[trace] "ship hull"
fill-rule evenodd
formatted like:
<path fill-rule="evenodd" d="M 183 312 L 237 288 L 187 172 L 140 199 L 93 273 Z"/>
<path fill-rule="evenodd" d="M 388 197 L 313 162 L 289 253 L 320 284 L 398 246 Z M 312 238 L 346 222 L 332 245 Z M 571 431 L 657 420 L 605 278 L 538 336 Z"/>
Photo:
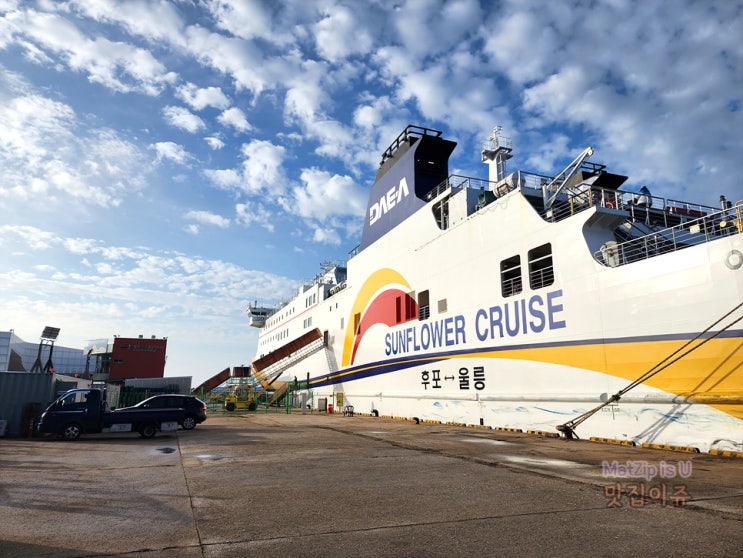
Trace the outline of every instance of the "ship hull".
<path fill-rule="evenodd" d="M 581 258 L 572 258 L 571 271 L 543 291 L 505 301 L 493 288 L 494 267 L 485 260 L 480 268 L 473 261 L 458 267 L 454 277 L 442 277 L 442 285 L 452 285 L 462 298 L 462 306 L 454 307 L 449 296 L 446 312 L 392 327 L 379 322 L 370 327 L 355 346 L 352 328 L 333 328 L 332 318 L 320 323 L 321 316 L 343 316 L 345 325 L 352 322 L 353 306 L 362 306 L 354 295 L 364 288 L 347 287 L 341 295 L 309 310 L 319 327 L 330 330 L 328 354 L 320 353 L 287 370 L 287 375 L 302 378 L 309 374 L 314 399 L 326 398 L 338 405 L 353 405 L 357 412 L 495 427 L 557 432 L 557 426 L 593 408 L 663 362 L 668 366 L 581 425 L 578 435 L 660 444 L 740 451 L 743 422 L 743 334 L 735 327 L 709 339 L 712 333 L 696 337 L 731 309 L 729 293 L 736 293 L 742 301 L 740 273 L 725 266 L 727 255 L 738 246 L 728 239 L 616 269 L 602 269 L 591 260 L 583 261 L 589 269 L 580 272 Z M 383 273 L 410 285 L 433 273 L 412 259 L 393 275 L 386 267 Z M 381 275 L 379 269 L 368 272 L 367 278 Z M 353 285 L 353 268 L 349 266 L 349 285 Z M 376 295 L 390 284 L 373 288 Z M 559 247 L 559 236 L 551 238 Z"/>
<path fill-rule="evenodd" d="M 593 207 L 559 221 L 549 221 L 517 188 L 443 228 L 437 218 L 437 197 L 410 214 L 348 261 L 348 276 L 341 290 L 304 290 L 292 301 L 288 319 L 266 322 L 261 339 L 295 338 L 310 325 L 324 333 L 325 348 L 283 369 L 286 378 L 308 379 L 311 405 L 325 398 L 337 408 L 350 405 L 359 413 L 454 423 L 557 433 L 558 427 L 612 399 L 574 431 L 580 436 L 743 452 L 743 268 L 737 258 L 743 251 L 743 233 L 731 234 L 617 266 L 604 265 L 595 255 L 625 216 L 612 207 Z M 520 281 L 508 283 L 506 267 L 517 261 Z M 282 343 L 265 341 L 259 348 L 259 356 L 273 351 Z M 463 192 L 448 193 L 452 210 Z"/>

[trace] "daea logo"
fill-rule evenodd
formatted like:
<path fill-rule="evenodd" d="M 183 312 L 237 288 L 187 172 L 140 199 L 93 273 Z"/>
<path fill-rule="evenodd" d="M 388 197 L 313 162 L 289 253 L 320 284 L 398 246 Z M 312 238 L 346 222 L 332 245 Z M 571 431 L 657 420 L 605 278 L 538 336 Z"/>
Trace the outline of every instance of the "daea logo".
<path fill-rule="evenodd" d="M 387 213 L 401 201 L 403 197 L 409 195 L 409 189 L 405 177 L 403 177 L 398 186 L 393 186 L 381 197 L 379 201 L 372 204 L 369 211 L 369 224 L 372 225 L 383 215 Z"/>

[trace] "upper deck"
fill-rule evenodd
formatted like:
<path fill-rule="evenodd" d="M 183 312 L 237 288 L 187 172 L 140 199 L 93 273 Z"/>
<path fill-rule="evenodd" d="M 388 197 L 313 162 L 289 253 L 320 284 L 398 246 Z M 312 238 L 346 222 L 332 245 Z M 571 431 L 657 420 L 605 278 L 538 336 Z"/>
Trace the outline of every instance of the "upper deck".
<path fill-rule="evenodd" d="M 593 234 L 587 236 L 588 247 L 601 265 L 615 267 L 704 243 L 723 237 L 743 233 L 743 200 L 731 203 L 721 196 L 720 207 L 654 196 L 644 185 L 638 192 L 621 188 L 627 177 L 606 171 L 606 166 L 588 160 L 594 149 L 587 148 L 561 172 L 552 176 L 522 171 L 506 174 L 506 163 L 513 156 L 511 139 L 502 137 L 498 126 L 483 147 L 481 160 L 490 166 L 489 180 L 456 175 L 451 175 L 437 185 L 426 190 L 423 200 L 429 205 L 437 226 L 444 231 L 515 191 L 519 192 L 546 222 L 559 222 L 591 209 L 596 215 L 592 217 Z"/>

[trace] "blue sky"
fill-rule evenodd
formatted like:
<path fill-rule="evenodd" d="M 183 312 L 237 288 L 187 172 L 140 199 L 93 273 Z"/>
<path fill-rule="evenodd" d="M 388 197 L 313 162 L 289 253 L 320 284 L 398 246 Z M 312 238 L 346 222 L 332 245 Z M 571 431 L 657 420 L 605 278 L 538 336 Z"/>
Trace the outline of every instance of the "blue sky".
<path fill-rule="evenodd" d="M 722 193 L 732 200 L 743 198 L 743 5 L 740 1 L 498 1 L 454 0 L 340 1 L 136 0 L 0 1 L 0 330 L 12 329 L 26 341 L 36 341 L 45 325 L 60 327 L 59 345 L 83 347 L 88 339 L 144 335 L 168 336 L 167 376 L 193 376 L 194 385 L 227 366 L 248 364 L 255 352 L 258 331 L 249 327 L 244 311 L 249 302 L 276 303 L 290 296 L 300 281 L 314 276 L 326 260 L 343 261 L 359 240 L 368 192 L 383 150 L 408 123 L 439 129 L 460 143 L 450 162 L 452 173 L 487 177 L 478 157 L 481 144 L 497 124 L 513 141 L 515 156 L 509 167 L 555 174 L 589 144 L 596 152 L 592 159 L 630 177 L 628 185 L 648 184 L 655 195 L 716 205 Z"/>

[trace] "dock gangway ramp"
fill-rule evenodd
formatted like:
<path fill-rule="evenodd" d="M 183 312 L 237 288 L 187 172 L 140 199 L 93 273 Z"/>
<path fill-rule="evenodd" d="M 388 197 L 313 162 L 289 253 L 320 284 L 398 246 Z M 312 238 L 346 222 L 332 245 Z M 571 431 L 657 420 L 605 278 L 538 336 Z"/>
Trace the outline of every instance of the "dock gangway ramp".
<path fill-rule="evenodd" d="M 283 372 L 295 364 L 315 353 L 326 348 L 324 338 L 318 327 L 289 342 L 268 354 L 253 361 L 252 366 L 253 375 L 260 387 L 255 392 L 256 399 L 264 391 L 269 390 Z M 269 404 L 279 400 L 288 389 L 288 382 L 283 386 L 279 386 L 269 400 Z"/>

